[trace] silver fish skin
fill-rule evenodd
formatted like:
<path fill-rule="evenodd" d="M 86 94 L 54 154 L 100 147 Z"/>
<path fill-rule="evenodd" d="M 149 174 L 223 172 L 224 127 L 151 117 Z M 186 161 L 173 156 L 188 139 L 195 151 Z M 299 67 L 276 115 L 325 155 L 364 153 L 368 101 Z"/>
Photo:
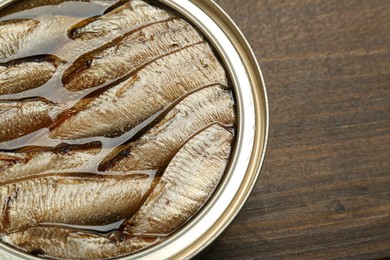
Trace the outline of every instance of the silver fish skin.
<path fill-rule="evenodd" d="M 119 235 L 114 233 L 110 236 L 106 236 L 92 233 L 63 228 L 53 227 L 34 227 L 26 230 L 1 237 L 0 241 L 15 247 L 25 252 L 43 257 L 49 257 L 57 259 L 103 259 L 127 255 L 148 247 L 159 242 L 162 239 L 154 237 L 131 237 L 118 239 Z"/>
<path fill-rule="evenodd" d="M 36 28 L 40 23 L 39 21 L 31 19 L 17 19 L 13 20 L 4 21 L 0 22 L 0 59 L 4 59 L 9 57 L 15 54 L 28 37 Z"/>
<path fill-rule="evenodd" d="M 67 36 L 67 30 L 70 25 L 80 20 L 80 18 L 65 16 L 49 16 L 44 16 L 36 17 L 34 20 L 30 19 L 19 19 L 0 22 L 0 59 L 15 59 L 25 57 L 50 53 L 54 52 L 62 42 L 69 40 Z"/>
<path fill-rule="evenodd" d="M 45 100 L 41 100 L 35 99 L 37 100 L 9 101 L 0 101 L 0 142 L 8 141 L 31 133 L 42 128 L 50 126 L 53 122 L 51 116 L 51 112 L 55 110 L 56 106 L 52 103 Z"/>
<path fill-rule="evenodd" d="M 62 149 L 56 149 L 49 151 L 37 151 L 15 152 L 0 152 L 0 185 L 16 182 L 27 179 L 36 178 L 45 175 L 63 174 L 65 172 L 88 172 L 88 170 L 97 166 L 102 158 L 98 156 L 101 150 L 100 148 L 70 148 L 66 147 Z"/>
<path fill-rule="evenodd" d="M 225 70 L 214 55 L 207 43 L 192 46 L 157 60 L 131 76 L 131 77 L 97 96 L 82 100 L 73 109 L 76 113 L 51 130 L 50 137 L 54 139 L 76 139 L 97 136 L 118 136 L 135 127 L 181 96 L 204 86 L 219 83 L 227 86 L 227 79 Z"/>
<path fill-rule="evenodd" d="M 183 144 L 189 139 L 201 130 L 214 123 L 229 125 L 235 122 L 234 104 L 229 92 L 223 86 L 214 86 L 202 89 L 190 95 L 178 104 L 154 127 L 149 130 L 140 138 L 129 144 L 129 147 L 119 153 L 119 159 L 114 158 L 112 163 L 106 169 L 115 172 L 123 172 L 144 169 L 160 169 L 166 167 L 166 162 L 171 160 Z M 120 155 L 125 153 L 127 156 Z"/>
<path fill-rule="evenodd" d="M 4 64 L 0 64 L 0 95 L 9 94 L 13 94 L 22 92 L 31 89 L 36 88 L 44 84 L 51 79 L 54 74 L 57 70 L 58 65 L 62 62 L 57 58 L 58 57 L 46 55 L 44 56 L 38 56 L 10 62 Z"/>
<path fill-rule="evenodd" d="M 111 33 L 118 34 L 123 30 L 141 26 L 153 22 L 165 20 L 174 17 L 174 15 L 167 11 L 151 5 L 141 0 L 132 0 L 99 17 L 84 20 L 79 23 L 74 25 L 69 31 L 69 37 L 73 39 L 88 40 L 95 39 Z"/>
<path fill-rule="evenodd" d="M 187 143 L 183 147 L 172 160 L 163 174 L 159 182 L 141 208 L 124 225 L 125 233 L 132 234 L 154 233 L 155 234 L 169 234 L 179 227 L 199 210 L 211 195 L 217 186 L 224 172 L 228 162 L 230 154 L 233 136 L 229 131 L 218 125 L 213 125 L 197 135 Z"/>
<path fill-rule="evenodd" d="M 181 19 L 172 20 L 156 23 L 134 31 L 124 36 L 119 37 L 111 42 L 97 49 L 83 55 L 74 62 L 70 68 L 65 71 L 62 80 L 65 88 L 71 91 L 79 91 L 84 89 L 98 86 L 110 80 L 116 79 L 130 72 L 151 61 L 169 53 L 194 44 L 204 41 L 201 35 L 189 24 Z"/>
<path fill-rule="evenodd" d="M 107 225 L 129 217 L 138 209 L 144 195 L 148 190 L 153 178 L 146 175 L 130 175 L 118 176 L 105 175 L 103 176 L 77 176 L 73 175 L 69 176 L 51 176 L 22 181 L 0 186 L 0 234 L 7 234 L 45 223 L 55 223 L 79 225 Z"/>

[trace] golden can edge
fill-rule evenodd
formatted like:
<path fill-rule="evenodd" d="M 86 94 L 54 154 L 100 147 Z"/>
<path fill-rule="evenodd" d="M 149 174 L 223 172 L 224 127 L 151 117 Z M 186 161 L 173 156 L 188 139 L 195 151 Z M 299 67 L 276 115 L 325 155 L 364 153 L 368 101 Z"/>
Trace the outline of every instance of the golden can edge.
<path fill-rule="evenodd" d="M 213 196 L 193 219 L 165 241 L 142 251 L 128 256 L 116 258 L 125 260 L 136 259 L 187 259 L 196 255 L 213 242 L 226 228 L 233 220 L 245 203 L 255 184 L 264 160 L 268 138 L 269 126 L 269 112 L 266 88 L 256 57 L 242 33 L 230 18 L 214 1 L 208 0 L 153 0 L 174 10 L 184 16 L 199 29 L 200 29 L 220 55 L 232 81 L 237 105 L 237 116 L 238 122 L 237 127 L 236 144 L 230 165 L 225 177 Z M 39 257 L 28 255 L 4 244 L 0 244 L 0 259 L 44 259 Z M 14 2 L 19 0 L 0 0 L 0 9 Z"/>

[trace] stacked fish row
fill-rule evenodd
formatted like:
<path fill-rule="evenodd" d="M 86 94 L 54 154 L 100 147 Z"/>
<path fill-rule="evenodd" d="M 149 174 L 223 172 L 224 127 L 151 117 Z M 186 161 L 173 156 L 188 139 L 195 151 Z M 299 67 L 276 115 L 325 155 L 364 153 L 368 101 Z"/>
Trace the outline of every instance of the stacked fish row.
<path fill-rule="evenodd" d="M 0 66 L 0 93 L 3 97 L 28 94 L 49 86 L 53 96 L 62 97 L 53 101 L 48 94 L 44 98 L 2 99 L 0 103 L 0 141 L 8 144 L 25 137 L 38 138 L 34 133 L 43 129 L 48 129 L 40 139 L 60 145 L 52 146 L 33 146 L 0 152 L 0 241 L 36 255 L 69 259 L 108 258 L 131 253 L 157 243 L 181 226 L 204 205 L 218 184 L 226 168 L 230 156 L 233 137 L 231 129 L 235 121 L 234 104 L 225 71 L 208 44 L 199 32 L 188 23 L 169 11 L 140 0 L 124 2 L 115 3 L 102 15 L 86 19 L 61 16 L 46 16 L 33 19 L 14 19 L 0 22 L 0 59 L 5 61 Z M 120 228 L 104 233 L 91 231 L 91 226 L 106 226 L 118 222 Z M 43 55 L 42 50 L 54 50 Z M 44 43 L 36 39 L 45 39 Z"/>

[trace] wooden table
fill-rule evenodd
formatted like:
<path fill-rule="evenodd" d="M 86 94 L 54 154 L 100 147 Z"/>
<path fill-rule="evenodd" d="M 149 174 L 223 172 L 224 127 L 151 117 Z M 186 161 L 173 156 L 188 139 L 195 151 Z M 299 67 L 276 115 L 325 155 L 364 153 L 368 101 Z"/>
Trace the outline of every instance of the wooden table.
<path fill-rule="evenodd" d="M 203 257 L 207 259 L 255 259 L 304 258 L 308 259 L 331 258 L 365 259 L 390 257 L 390 0 L 385 0 L 216 0 L 237 23 L 249 40 L 260 62 L 267 85 L 270 103 L 270 136 L 266 160 L 258 182 L 246 205 L 232 224 Z"/>

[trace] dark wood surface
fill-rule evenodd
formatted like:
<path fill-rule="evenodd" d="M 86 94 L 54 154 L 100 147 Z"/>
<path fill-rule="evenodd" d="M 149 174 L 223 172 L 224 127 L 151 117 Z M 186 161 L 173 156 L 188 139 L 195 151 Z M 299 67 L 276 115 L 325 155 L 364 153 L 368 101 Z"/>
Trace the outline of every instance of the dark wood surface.
<path fill-rule="evenodd" d="M 246 205 L 232 224 L 202 258 L 209 259 L 258 259 L 301 258 L 312 259 L 335 258 L 358 259 L 390 258 L 390 4 L 388 0 L 216 0 L 236 22 L 249 40 L 260 62 L 268 90 L 271 116 L 269 145 L 265 162 L 258 182 Z"/>

